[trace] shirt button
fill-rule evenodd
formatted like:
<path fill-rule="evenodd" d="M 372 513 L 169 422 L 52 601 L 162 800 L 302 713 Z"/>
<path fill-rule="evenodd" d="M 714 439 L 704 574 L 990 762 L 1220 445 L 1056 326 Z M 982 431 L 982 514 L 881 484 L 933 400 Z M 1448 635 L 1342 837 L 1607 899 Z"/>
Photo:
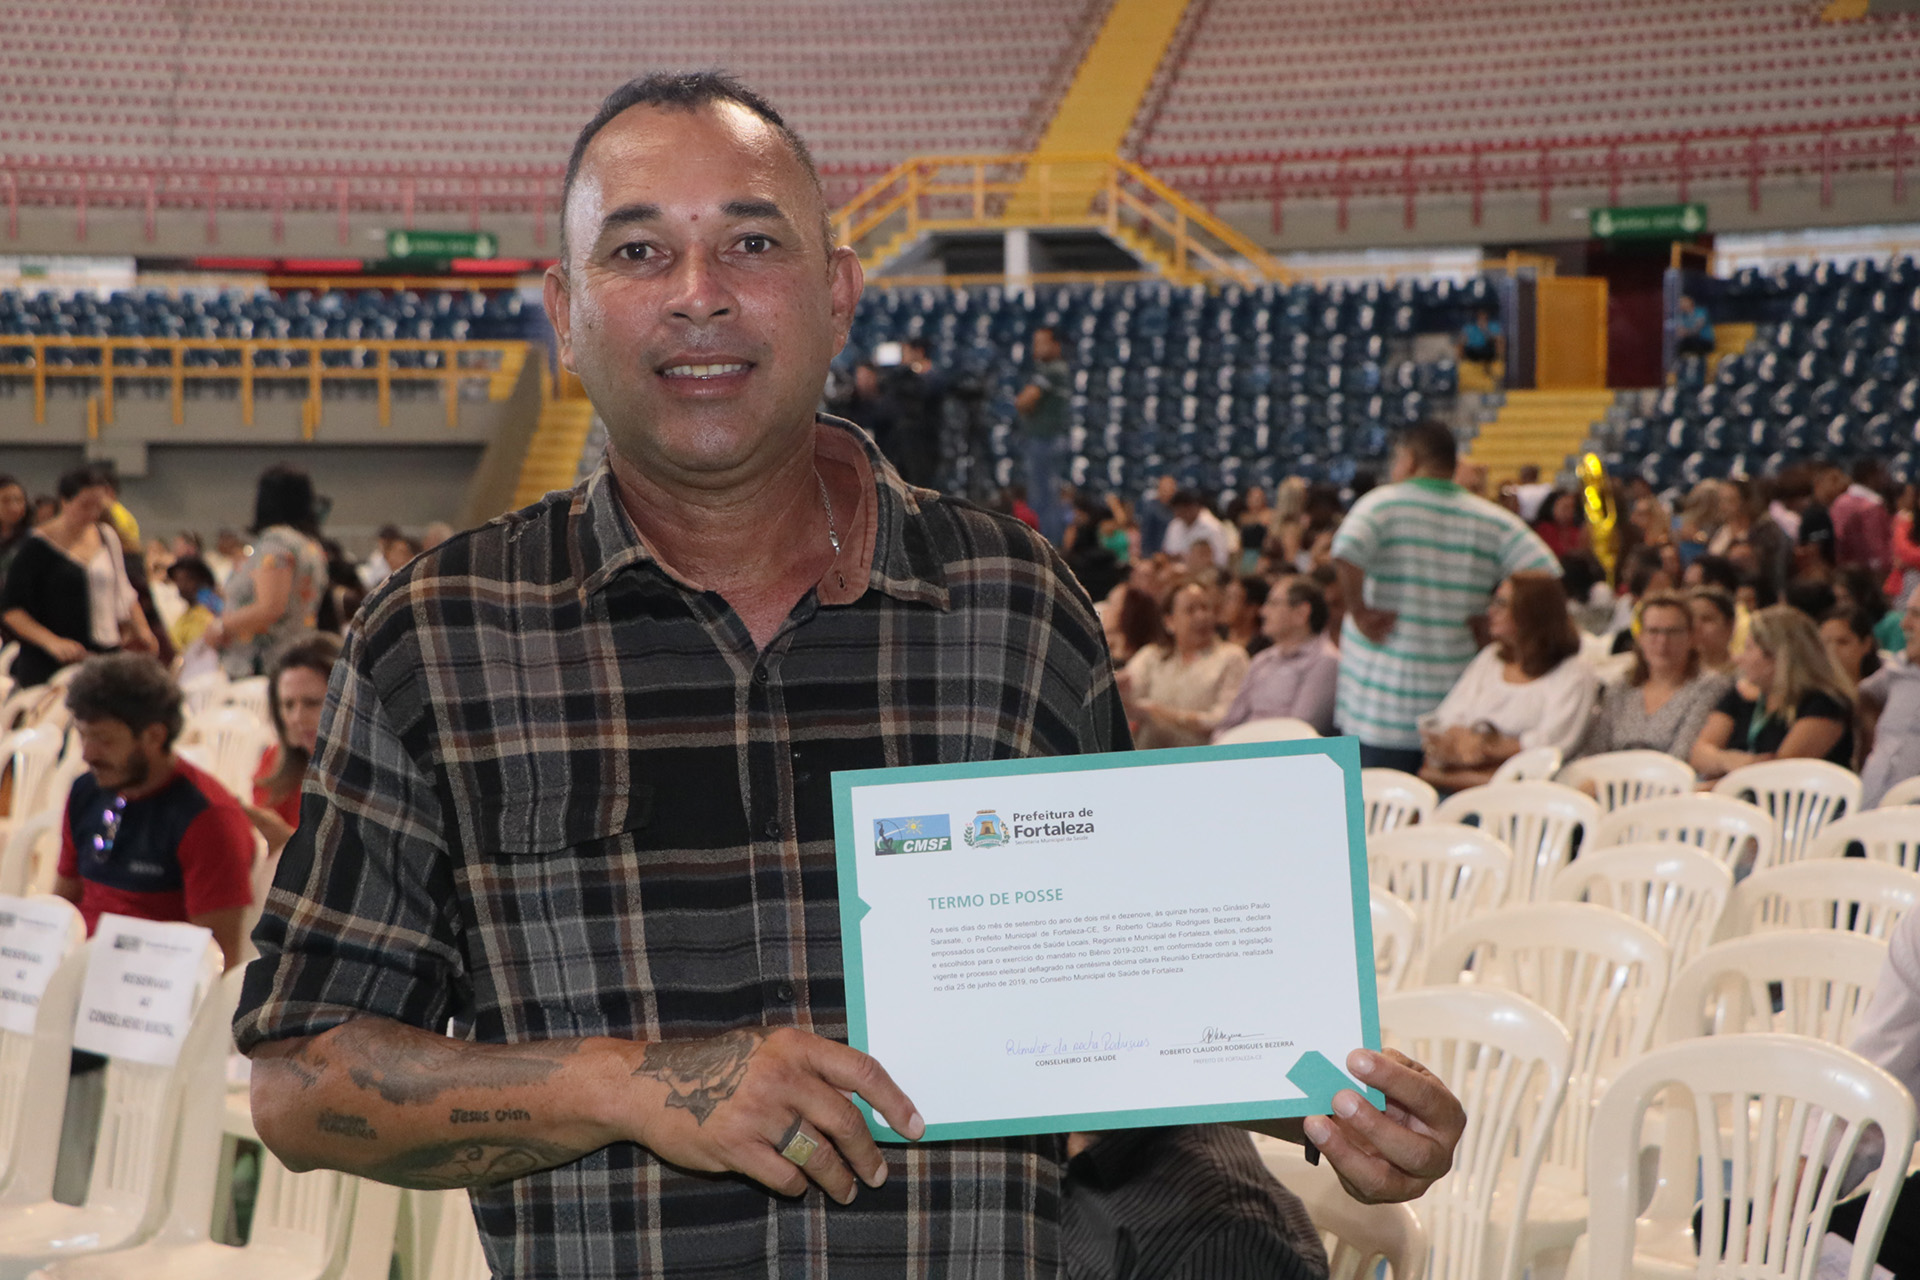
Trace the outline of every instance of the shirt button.
<path fill-rule="evenodd" d="M 778 817 L 769 817 L 763 829 L 767 840 L 778 839 L 782 834 L 782 823 Z"/>
<path fill-rule="evenodd" d="M 766 668 L 759 667 L 754 670 L 753 678 L 756 683 L 764 686 L 769 683 L 770 677 Z"/>
<path fill-rule="evenodd" d="M 790 983 L 782 982 L 775 987 L 774 994 L 777 1000 L 783 1003 L 790 1003 L 794 1001 L 796 993 L 794 988 Z"/>

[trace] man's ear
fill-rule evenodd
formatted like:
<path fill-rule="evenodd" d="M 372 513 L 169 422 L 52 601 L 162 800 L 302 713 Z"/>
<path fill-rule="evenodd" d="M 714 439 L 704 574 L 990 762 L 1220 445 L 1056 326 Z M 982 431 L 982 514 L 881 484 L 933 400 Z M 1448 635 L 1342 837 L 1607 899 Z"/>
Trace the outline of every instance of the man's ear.
<path fill-rule="evenodd" d="M 831 293 L 831 305 L 835 336 L 834 351 L 836 355 L 844 348 L 864 287 L 864 272 L 857 254 L 850 247 L 840 246 L 831 251 L 829 262 Z"/>
<path fill-rule="evenodd" d="M 570 331 L 570 283 L 563 264 L 555 263 L 546 270 L 543 280 L 543 303 L 550 322 L 556 334 L 560 365 L 569 372 L 576 372 L 571 356 Z"/>

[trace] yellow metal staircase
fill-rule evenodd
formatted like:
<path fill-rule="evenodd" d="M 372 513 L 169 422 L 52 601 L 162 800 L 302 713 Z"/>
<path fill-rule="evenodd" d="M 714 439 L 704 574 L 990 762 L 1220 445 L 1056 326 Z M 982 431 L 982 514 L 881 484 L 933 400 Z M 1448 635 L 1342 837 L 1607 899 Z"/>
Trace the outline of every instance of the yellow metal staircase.
<path fill-rule="evenodd" d="M 1116 0 L 1035 150 L 1042 155 L 1118 152 L 1188 7 L 1191 0 Z"/>
<path fill-rule="evenodd" d="M 550 491 L 572 488 L 576 480 L 585 447 L 594 422 L 594 409 L 571 376 L 563 374 L 561 392 L 546 398 L 520 470 L 512 504 L 516 509 L 534 502 Z"/>
<path fill-rule="evenodd" d="M 1589 435 L 1592 424 L 1604 418 L 1615 397 L 1613 391 L 1510 391 L 1497 419 L 1486 425 L 1469 446 L 1468 461 L 1486 466 L 1491 489 L 1516 479 L 1522 465 L 1538 465 L 1543 476 L 1550 478 Z"/>

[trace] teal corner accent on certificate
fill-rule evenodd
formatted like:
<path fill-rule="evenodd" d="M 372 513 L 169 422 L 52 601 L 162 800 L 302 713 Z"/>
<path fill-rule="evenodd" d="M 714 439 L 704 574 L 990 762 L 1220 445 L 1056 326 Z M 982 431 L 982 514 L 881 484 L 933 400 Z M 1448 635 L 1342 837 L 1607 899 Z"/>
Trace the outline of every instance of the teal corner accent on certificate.
<path fill-rule="evenodd" d="M 832 782 L 850 1044 L 876 1057 L 920 1109 L 930 1140 L 1327 1115 L 1336 1091 L 1355 1087 L 1377 1107 L 1384 1099 L 1344 1075 L 1348 1052 L 1380 1045 L 1357 741 L 1339 738 L 835 773 Z M 876 1138 L 903 1141 L 862 1102 Z"/>

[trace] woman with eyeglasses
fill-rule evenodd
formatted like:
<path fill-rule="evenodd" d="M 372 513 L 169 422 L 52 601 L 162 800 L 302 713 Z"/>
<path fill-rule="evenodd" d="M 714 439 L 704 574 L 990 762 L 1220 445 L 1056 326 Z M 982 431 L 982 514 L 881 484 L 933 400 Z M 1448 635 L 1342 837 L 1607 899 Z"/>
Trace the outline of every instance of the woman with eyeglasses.
<path fill-rule="evenodd" d="M 1788 605 L 1776 605 L 1754 613 L 1747 643 L 1735 660 L 1740 681 L 1726 694 L 1710 716 L 1691 752 L 1691 762 L 1702 780 L 1716 779 L 1743 765 L 1779 758 L 1812 758 L 1852 767 L 1854 748 L 1854 686 L 1828 652 L 1814 623 L 1802 612 Z"/>
<path fill-rule="evenodd" d="M 1583 756 L 1632 749 L 1656 750 L 1686 760 L 1709 715 L 1732 685 L 1732 676 L 1704 671 L 1694 639 L 1694 623 L 1687 599 L 1673 592 L 1648 594 L 1641 602 L 1634 660 L 1626 681 L 1604 689 L 1594 717 L 1575 754 Z"/>
<path fill-rule="evenodd" d="M 1491 643 L 1480 651 L 1436 710 L 1420 722 L 1425 758 L 1420 776 L 1444 792 L 1487 783 L 1500 764 L 1522 750 L 1551 746 L 1571 751 L 1586 729 L 1597 693 L 1597 677 L 1580 655 L 1581 642 L 1559 579 L 1543 571 L 1523 571 L 1512 575 L 1497 587 L 1486 617 Z"/>

